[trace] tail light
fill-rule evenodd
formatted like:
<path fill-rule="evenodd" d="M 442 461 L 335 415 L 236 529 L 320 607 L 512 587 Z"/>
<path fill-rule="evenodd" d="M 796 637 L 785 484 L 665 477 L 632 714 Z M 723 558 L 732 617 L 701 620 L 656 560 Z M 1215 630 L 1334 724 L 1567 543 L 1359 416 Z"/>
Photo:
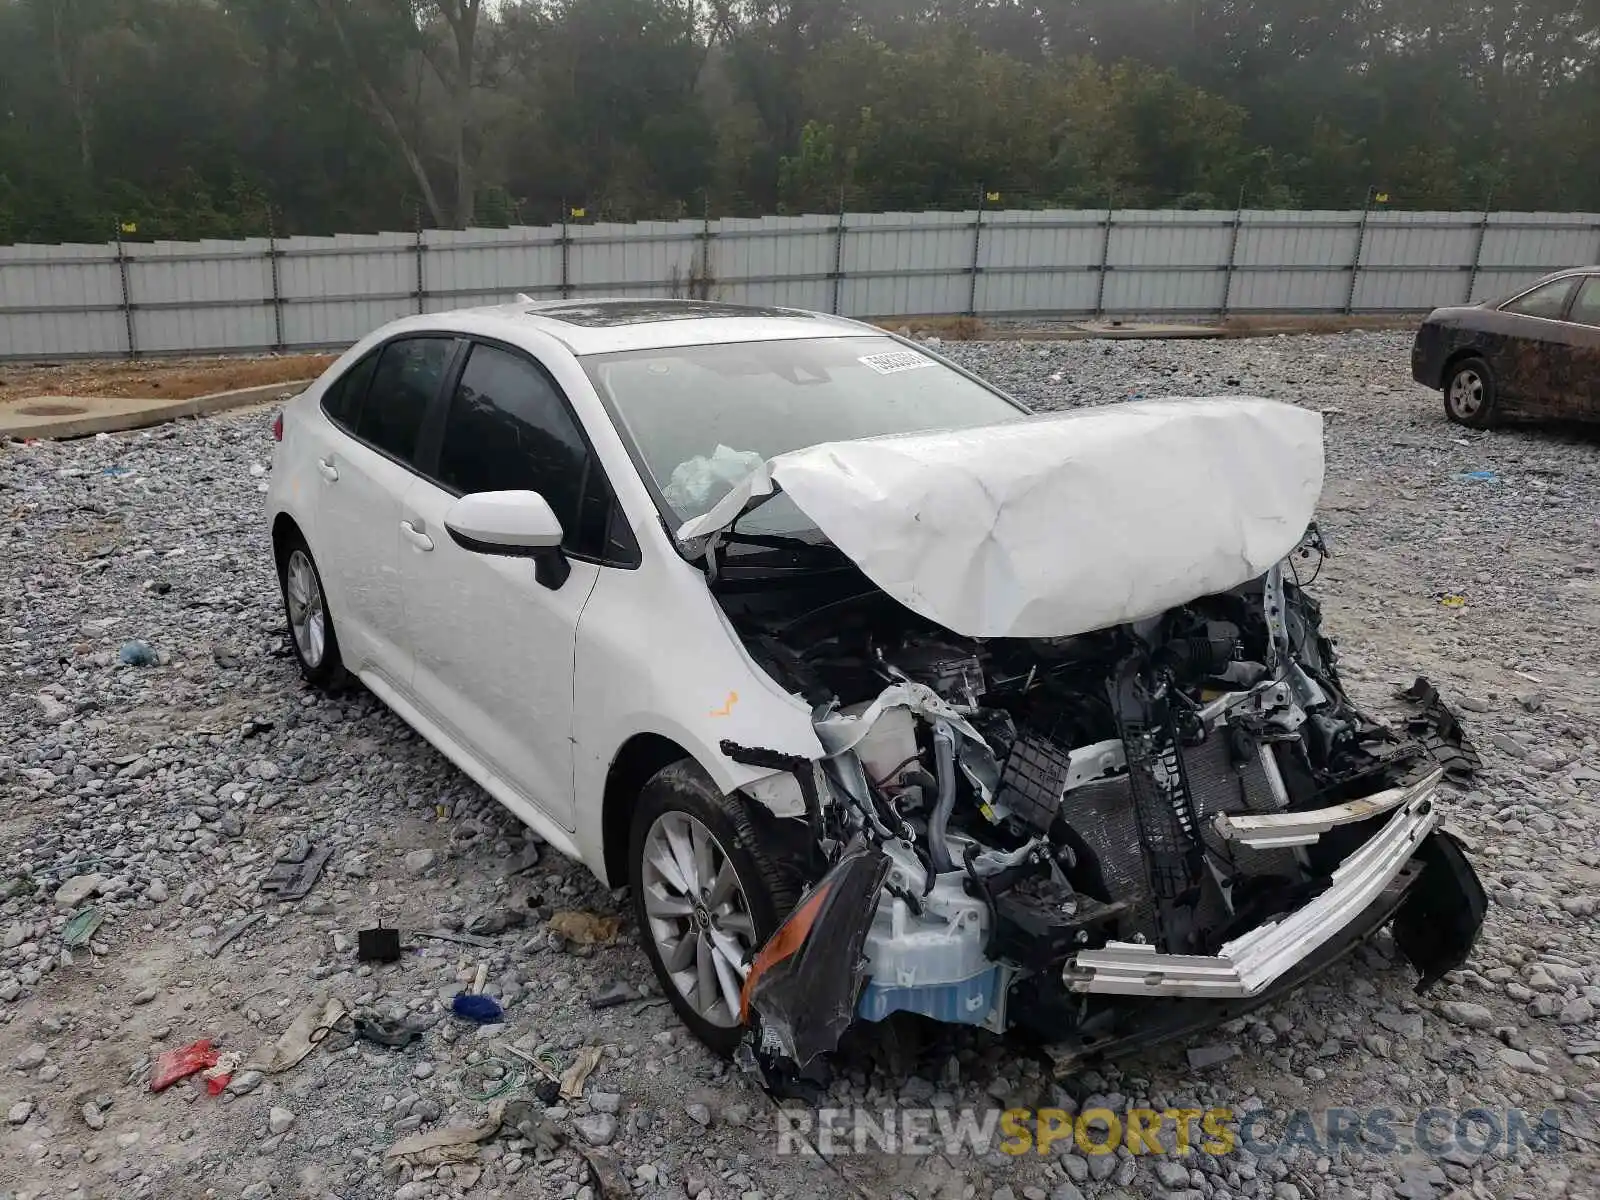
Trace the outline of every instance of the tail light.
<path fill-rule="evenodd" d="M 283 440 L 283 433 L 284 425 L 283 414 L 280 409 L 275 415 L 272 425 L 272 431 L 274 442 L 280 442 Z"/>

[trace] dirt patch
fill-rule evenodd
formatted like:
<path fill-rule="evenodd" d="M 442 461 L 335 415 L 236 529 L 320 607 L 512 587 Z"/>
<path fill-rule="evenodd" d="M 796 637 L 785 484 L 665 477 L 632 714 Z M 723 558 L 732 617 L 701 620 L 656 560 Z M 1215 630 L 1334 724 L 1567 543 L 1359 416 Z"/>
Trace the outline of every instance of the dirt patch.
<path fill-rule="evenodd" d="M 0 401 L 38 396 L 89 396 L 184 399 L 257 386 L 314 378 L 335 360 L 336 355 L 285 355 L 257 357 L 149 359 L 134 361 L 17 365 L 0 369 Z M 50 415 L 26 409 L 36 415 Z"/>
<path fill-rule="evenodd" d="M 913 337 L 936 336 L 944 340 L 955 341 L 979 340 L 989 335 L 985 323 L 977 318 L 966 316 L 926 316 L 902 318 L 881 318 L 874 322 L 881 327 L 892 332 L 901 333 L 908 330 Z"/>

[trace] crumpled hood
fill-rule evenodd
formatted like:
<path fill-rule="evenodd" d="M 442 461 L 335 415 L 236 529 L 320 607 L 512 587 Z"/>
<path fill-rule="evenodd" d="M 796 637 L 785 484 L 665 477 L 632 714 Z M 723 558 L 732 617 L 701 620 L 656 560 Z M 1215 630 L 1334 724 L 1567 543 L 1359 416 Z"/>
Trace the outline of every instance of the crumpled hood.
<path fill-rule="evenodd" d="M 1063 637 L 1154 616 L 1200 596 L 1227 590 L 1261 575 L 1297 545 L 1314 513 L 1324 476 L 1321 414 L 1260 398 L 1232 397 L 1135 402 L 1049 415 L 994 426 L 822 444 L 771 458 L 704 514 L 679 528 L 680 544 L 730 527 L 751 503 L 781 488 L 805 515 L 882 590 L 916 613 L 961 635 L 976 637 Z"/>

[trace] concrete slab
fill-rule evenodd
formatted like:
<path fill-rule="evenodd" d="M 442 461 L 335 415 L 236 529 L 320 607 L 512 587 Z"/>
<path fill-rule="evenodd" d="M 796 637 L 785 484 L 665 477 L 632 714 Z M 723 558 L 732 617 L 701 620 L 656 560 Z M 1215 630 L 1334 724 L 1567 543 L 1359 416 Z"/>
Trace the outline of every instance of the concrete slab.
<path fill-rule="evenodd" d="M 1220 338 L 1226 335 L 1224 330 L 1213 326 L 1106 320 L 1073 323 L 1073 328 L 1093 337 L 1111 339 L 1135 340 L 1146 339 L 1197 339 Z"/>
<path fill-rule="evenodd" d="M 283 394 L 297 394 L 313 381 L 301 380 L 217 393 L 188 399 L 107 397 L 37 396 L 0 401 L 0 440 L 63 439 L 148 427 L 185 417 L 201 416 L 269 401 Z"/>

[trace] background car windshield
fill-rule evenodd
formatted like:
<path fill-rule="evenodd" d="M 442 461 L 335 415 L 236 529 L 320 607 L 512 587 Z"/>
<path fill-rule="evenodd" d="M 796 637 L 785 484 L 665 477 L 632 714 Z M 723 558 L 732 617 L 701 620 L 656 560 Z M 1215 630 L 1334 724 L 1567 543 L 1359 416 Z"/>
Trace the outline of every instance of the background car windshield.
<path fill-rule="evenodd" d="M 701 515 L 766 458 L 821 443 L 935 429 L 975 427 L 1019 419 L 1028 415 L 1006 399 L 929 356 L 886 336 L 769 341 L 666 348 L 589 357 L 582 361 L 655 482 L 676 524 Z M 814 526 L 781 495 L 749 515 L 738 528 L 752 533 L 803 534 Z"/>

